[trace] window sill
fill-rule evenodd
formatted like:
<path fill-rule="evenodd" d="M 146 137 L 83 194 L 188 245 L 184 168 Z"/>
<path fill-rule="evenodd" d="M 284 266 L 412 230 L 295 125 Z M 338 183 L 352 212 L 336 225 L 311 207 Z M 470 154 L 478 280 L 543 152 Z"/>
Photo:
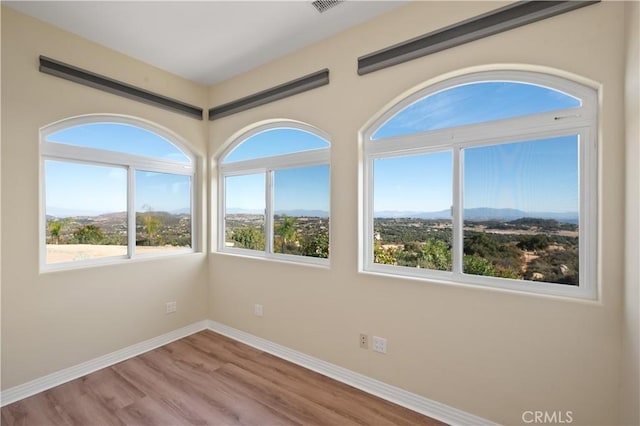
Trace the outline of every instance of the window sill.
<path fill-rule="evenodd" d="M 155 260 L 165 260 L 168 258 L 175 258 L 193 256 L 204 256 L 204 252 L 191 250 L 177 250 L 174 252 L 169 253 L 137 255 L 129 259 L 127 256 L 115 256 L 81 261 L 47 264 L 40 267 L 40 274 L 45 274 L 59 272 L 63 272 L 100 267 L 133 264 L 144 262 L 149 262 Z"/>
<path fill-rule="evenodd" d="M 326 269 L 330 269 L 330 259 L 301 256 L 277 254 L 267 254 L 263 252 L 255 252 L 252 250 L 247 250 L 237 249 L 232 251 L 227 249 L 222 251 L 213 251 L 212 255 L 219 255 L 236 257 L 261 261 L 273 262 L 301 266 L 308 266 Z"/>
<path fill-rule="evenodd" d="M 537 296 L 557 300 L 583 303 L 593 305 L 601 305 L 597 292 L 590 289 L 558 284 L 559 288 L 548 288 L 557 284 L 545 283 L 538 283 L 527 281 L 522 283 L 514 280 L 502 279 L 490 279 L 491 283 L 486 277 L 463 274 L 465 281 L 456 280 L 450 272 L 437 271 L 442 274 L 432 275 L 424 274 L 407 267 L 410 272 L 401 274 L 389 269 L 394 268 L 378 265 L 374 265 L 367 268 L 360 268 L 359 274 L 440 285 L 460 287 L 477 290 L 483 290 L 522 295 Z M 531 286 L 528 284 L 544 284 L 544 288 Z"/>

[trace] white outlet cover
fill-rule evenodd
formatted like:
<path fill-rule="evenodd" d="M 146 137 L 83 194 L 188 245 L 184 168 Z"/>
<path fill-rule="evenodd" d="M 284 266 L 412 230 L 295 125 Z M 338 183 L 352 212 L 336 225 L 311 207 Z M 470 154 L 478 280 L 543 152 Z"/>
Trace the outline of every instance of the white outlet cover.
<path fill-rule="evenodd" d="M 166 313 L 171 313 L 176 312 L 177 308 L 177 303 L 175 302 L 167 302 L 165 306 L 166 310 Z"/>
<path fill-rule="evenodd" d="M 255 304 L 254 307 L 254 315 L 260 317 L 264 316 L 263 315 L 263 305 L 259 304 Z"/>
<path fill-rule="evenodd" d="M 376 336 L 373 336 L 372 345 L 372 347 L 373 351 L 381 353 L 387 353 L 387 339 L 385 338 L 380 337 Z"/>

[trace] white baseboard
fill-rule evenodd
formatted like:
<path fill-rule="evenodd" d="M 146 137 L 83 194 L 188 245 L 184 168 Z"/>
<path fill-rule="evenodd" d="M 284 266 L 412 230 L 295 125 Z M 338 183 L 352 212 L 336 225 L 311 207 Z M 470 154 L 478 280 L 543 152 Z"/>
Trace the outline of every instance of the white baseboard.
<path fill-rule="evenodd" d="M 490 425 L 494 426 L 498 424 L 488 420 L 385 383 L 361 374 L 305 354 L 217 322 L 208 320 L 208 328 L 213 331 L 311 370 L 404 407 L 452 425 L 467 425 L 471 426 Z"/>
<path fill-rule="evenodd" d="M 452 425 L 468 425 L 472 426 L 487 425 L 496 426 L 493 422 L 374 379 L 364 375 L 333 364 L 217 322 L 209 320 L 204 320 L 182 328 L 65 369 L 8 389 L 0 393 L 0 406 L 4 406 L 128 359 L 205 329 L 213 331 L 316 372 L 399 405 Z"/>
<path fill-rule="evenodd" d="M 46 390 L 123 361 L 197 332 L 209 328 L 209 323 L 206 319 L 162 335 L 82 363 L 50 374 L 31 381 L 8 389 L 0 393 L 0 406 L 4 406 Z"/>

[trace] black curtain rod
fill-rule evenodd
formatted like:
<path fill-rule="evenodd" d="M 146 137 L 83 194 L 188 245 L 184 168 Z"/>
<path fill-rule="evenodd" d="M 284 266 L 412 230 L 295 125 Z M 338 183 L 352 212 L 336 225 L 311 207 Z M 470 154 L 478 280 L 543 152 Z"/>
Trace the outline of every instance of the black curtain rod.
<path fill-rule="evenodd" d="M 596 3 L 600 1 L 567 0 L 569 1 L 520 1 L 452 25 L 434 31 L 418 37 L 363 56 L 358 58 L 358 74 L 363 75 L 469 42 L 502 32 L 583 7 Z"/>
<path fill-rule="evenodd" d="M 329 84 L 329 69 L 324 69 L 319 71 L 271 88 L 216 107 L 208 109 L 208 117 L 210 121 L 243 111 L 300 93 Z"/>
<path fill-rule="evenodd" d="M 186 115 L 199 120 L 203 120 L 203 109 L 192 105 L 151 92 L 80 68 L 40 55 L 40 72 L 48 74 L 114 94 L 151 105 Z"/>

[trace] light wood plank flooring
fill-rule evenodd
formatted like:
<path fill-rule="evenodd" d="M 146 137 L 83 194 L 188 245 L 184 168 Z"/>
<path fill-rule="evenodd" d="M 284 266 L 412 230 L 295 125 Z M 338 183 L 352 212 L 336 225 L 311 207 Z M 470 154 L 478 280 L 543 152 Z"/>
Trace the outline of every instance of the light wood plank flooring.
<path fill-rule="evenodd" d="M 195 334 L 133 358 L 1 408 L 2 425 L 47 425 L 254 425 L 433 425 L 442 423 L 388 402 L 321 375 L 207 330 Z"/>

